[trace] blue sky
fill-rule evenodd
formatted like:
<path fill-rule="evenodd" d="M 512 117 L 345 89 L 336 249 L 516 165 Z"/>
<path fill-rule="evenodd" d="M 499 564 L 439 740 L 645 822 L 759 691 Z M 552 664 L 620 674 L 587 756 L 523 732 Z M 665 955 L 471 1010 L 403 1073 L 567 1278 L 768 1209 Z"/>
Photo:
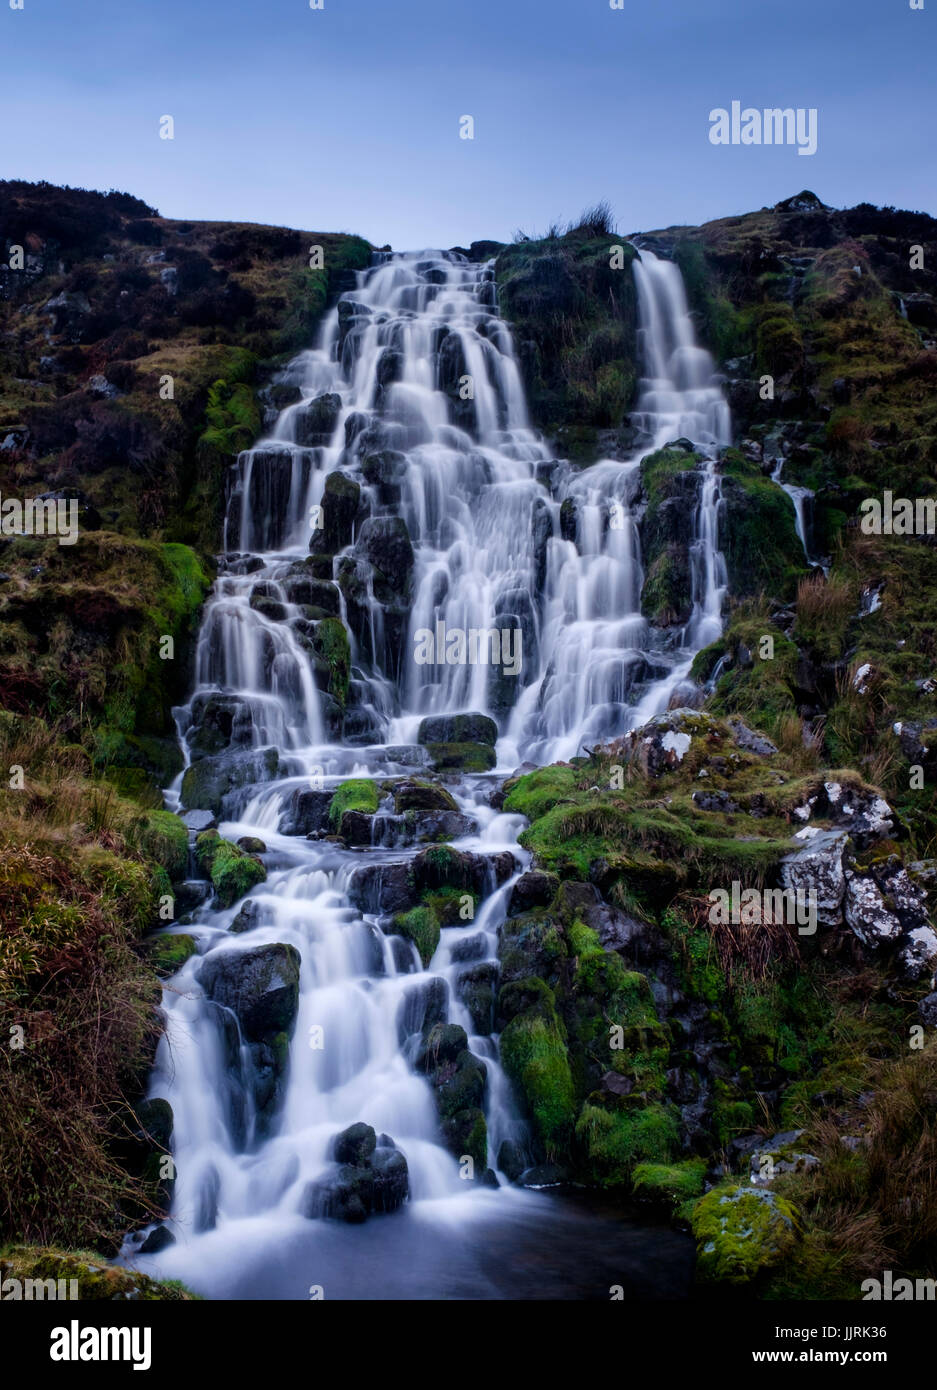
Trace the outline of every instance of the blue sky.
<path fill-rule="evenodd" d="M 906 0 L 629 0 L 619 12 L 605 0 L 325 0 L 321 12 L 302 0 L 28 0 L 20 12 L 0 0 L 0 107 L 4 176 L 132 191 L 172 217 L 267 222 L 317 230 L 350 230 L 399 249 L 447 245 L 541 229 L 605 197 L 625 232 L 700 221 L 757 208 L 808 187 L 835 206 L 867 201 L 937 212 L 934 61 L 937 0 L 915 12 Z M 817 107 L 820 148 L 811 158 L 789 147 L 715 147 L 709 143 L 709 111 L 737 100 L 751 106 Z M 174 116 L 175 140 L 159 140 L 159 117 Z M 475 140 L 459 139 L 459 117 L 474 116 Z"/>

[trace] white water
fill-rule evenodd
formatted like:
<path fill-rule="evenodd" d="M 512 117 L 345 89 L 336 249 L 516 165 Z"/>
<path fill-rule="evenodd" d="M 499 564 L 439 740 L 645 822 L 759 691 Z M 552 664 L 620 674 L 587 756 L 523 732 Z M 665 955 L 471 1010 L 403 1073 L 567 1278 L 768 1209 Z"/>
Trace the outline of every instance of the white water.
<path fill-rule="evenodd" d="M 678 270 L 645 251 L 635 267 L 645 371 L 634 419 L 645 442 L 630 460 L 603 460 L 583 471 L 557 461 L 530 426 L 509 332 L 494 310 L 493 270 L 439 253 L 392 257 L 361 273 L 347 309 L 327 315 L 319 344 L 290 368 L 304 401 L 281 412 L 270 436 L 238 461 L 225 531 L 226 563 L 206 610 L 197 656 L 197 690 L 178 720 L 188 759 L 210 698 L 223 695 L 238 759 L 255 759 L 246 786 L 228 796 L 219 829 L 228 838 L 258 834 L 267 845 L 268 880 L 251 894 L 257 923 L 243 935 L 227 933 L 238 908 L 195 913 L 199 950 L 165 990 L 168 1032 L 160 1047 L 150 1093 L 172 1102 L 177 1180 L 170 1225 L 178 1244 L 140 1263 L 212 1293 L 230 1262 L 313 1223 L 300 1214 L 303 1190 L 328 1167 L 328 1142 L 342 1128 L 361 1120 L 390 1135 L 408 1159 L 412 1210 L 434 1211 L 442 1221 L 533 1198 L 515 1189 L 479 1190 L 460 1180 L 457 1160 L 441 1146 L 431 1090 L 411 1068 L 398 1025 L 403 998 L 441 978 L 448 991 L 448 1020 L 462 1024 L 488 1069 L 489 1164 L 496 1166 L 500 1141 L 525 1137 L 492 1036 L 473 1036 L 470 1016 L 456 995 L 455 941 L 482 933 L 481 960 L 494 961 L 510 888 L 528 858 L 516 843 L 522 820 L 489 809 L 490 779 L 463 777 L 451 790 L 475 827 L 455 845 L 480 854 L 513 851 L 516 874 L 484 899 L 475 922 L 445 930 L 428 972 L 422 970 L 414 947 L 381 931 L 377 914 L 353 906 L 348 887 L 364 863 L 397 861 L 416 850 L 354 850 L 284 832 L 297 790 L 334 786 L 347 775 L 404 776 L 422 715 L 488 709 L 499 721 L 498 768 L 503 775 L 524 758 L 548 763 L 635 726 L 679 696 L 695 652 L 719 634 L 727 574 L 718 546 L 718 446 L 729 441 L 729 413 L 708 354 L 696 345 Z M 376 602 L 353 642 L 353 740 L 327 737 L 329 715 L 303 642 L 304 608 L 290 599 L 291 565 L 308 554 L 312 516 L 329 473 L 338 468 L 358 478 L 364 456 L 378 448 L 403 455 L 392 503 L 376 484 L 364 489 L 372 514 L 403 516 L 415 550 L 412 606 L 395 647 Z M 205 1003 L 197 980 L 206 952 L 241 952 L 269 943 L 292 944 L 301 956 L 300 1000 L 282 1105 L 267 1134 L 255 1114 L 249 1048 L 223 1043 L 219 1007 Z M 641 615 L 640 458 L 682 436 L 700 450 L 691 543 L 692 613 L 678 630 L 656 631 Z M 499 685 L 486 665 L 418 665 L 413 659 L 416 634 L 443 621 L 448 631 L 521 626 L 524 667 L 514 686 Z M 295 444 L 307 403 L 331 391 L 342 397 L 330 437 L 310 448 Z M 282 759 L 275 780 L 259 782 L 258 751 L 273 747 Z M 575 510 L 575 538 L 563 539 L 559 513 L 565 501 Z M 393 821 L 381 824 L 374 843 L 393 843 Z M 250 606 L 257 584 L 273 611 Z M 473 382 L 474 401 L 458 400 L 466 376 Z"/>

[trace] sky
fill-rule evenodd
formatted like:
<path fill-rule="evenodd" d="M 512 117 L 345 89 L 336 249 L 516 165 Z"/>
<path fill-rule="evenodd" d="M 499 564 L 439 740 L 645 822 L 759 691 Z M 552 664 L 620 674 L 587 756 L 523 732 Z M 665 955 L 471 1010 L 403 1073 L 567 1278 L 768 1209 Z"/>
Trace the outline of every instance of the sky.
<path fill-rule="evenodd" d="M 836 207 L 864 201 L 937 213 L 937 84 L 933 83 L 937 0 L 912 11 L 911 0 L 516 0 L 323 0 L 319 10 L 305 0 L 0 0 L 0 176 L 133 192 L 168 217 L 269 223 L 319 231 L 351 231 L 401 250 L 540 232 L 602 199 L 611 204 L 622 233 L 701 222 L 770 205 L 807 187 Z M 746 107 L 817 108 L 818 149 L 811 157 L 790 146 L 712 145 L 709 112 L 735 101 Z M 160 139 L 160 118 L 173 116 L 174 139 Z M 474 139 L 459 138 L 463 116 L 474 118 Z"/>

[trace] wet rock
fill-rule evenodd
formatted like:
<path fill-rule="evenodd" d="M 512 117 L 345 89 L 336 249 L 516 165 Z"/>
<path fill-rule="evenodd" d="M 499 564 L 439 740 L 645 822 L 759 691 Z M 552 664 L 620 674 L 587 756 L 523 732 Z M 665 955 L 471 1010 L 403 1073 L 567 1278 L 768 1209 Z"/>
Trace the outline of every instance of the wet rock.
<path fill-rule="evenodd" d="M 497 1158 L 497 1166 L 512 1183 L 517 1182 L 528 1166 L 528 1159 L 521 1145 L 512 1140 L 503 1140 L 499 1148 Z"/>
<path fill-rule="evenodd" d="M 153 1228 L 138 1247 L 139 1253 L 144 1255 L 156 1254 L 174 1244 L 177 1240 L 170 1229 L 161 1223 Z"/>
<path fill-rule="evenodd" d="M 340 822 L 339 833 L 348 846 L 369 847 L 372 843 L 374 816 L 363 812 L 350 810 L 343 813 Z"/>
<path fill-rule="evenodd" d="M 217 817 L 222 811 L 226 798 L 237 790 L 275 779 L 280 773 L 280 756 L 274 747 L 242 754 L 203 758 L 189 767 L 184 774 L 181 791 L 181 802 L 185 810 L 199 809 L 212 811 Z"/>
<path fill-rule="evenodd" d="M 228 929 L 230 933 L 240 934 L 252 929 L 258 924 L 260 916 L 260 909 L 256 901 L 248 900 L 243 903 Z"/>
<path fill-rule="evenodd" d="M 412 877 L 418 893 L 448 887 L 481 894 L 484 889 L 488 875 L 488 866 L 484 856 L 465 851 L 457 850 L 448 845 L 438 845 L 419 851 L 412 863 Z"/>
<path fill-rule="evenodd" d="M 435 1073 L 439 1067 L 447 1063 L 454 1063 L 461 1054 L 467 1050 L 467 1035 L 460 1025 L 437 1023 L 432 1026 L 424 1036 L 415 1061 L 416 1069 L 425 1073 Z"/>
<path fill-rule="evenodd" d="M 292 417 L 295 431 L 295 441 L 303 447 L 328 446 L 334 431 L 341 409 L 341 397 L 336 393 L 328 393 L 315 398 L 304 407 L 296 411 Z"/>
<path fill-rule="evenodd" d="M 251 748 L 253 740 L 253 722 L 249 703 L 236 696 L 214 693 L 210 695 L 198 695 L 192 700 L 191 713 L 194 730 L 188 737 L 189 754 L 193 761 L 207 756 L 216 755 L 228 749 Z"/>
<path fill-rule="evenodd" d="M 411 871 L 410 861 L 364 864 L 354 872 L 348 891 L 352 901 L 361 911 L 384 915 L 405 912 L 415 905 L 418 896 Z"/>
<path fill-rule="evenodd" d="M 333 790 L 301 790 L 293 793 L 288 806 L 281 819 L 280 832 L 289 835 L 307 835 L 311 833 L 325 831 L 328 827 L 328 815 L 333 795 Z"/>
<path fill-rule="evenodd" d="M 321 554 L 333 555 L 350 544 L 360 503 L 360 485 L 352 479 L 339 471 L 333 471 L 326 476 L 321 504 L 322 508 L 322 525 L 314 533 L 309 548 Z"/>
<path fill-rule="evenodd" d="M 455 990 L 468 1010 L 472 1021 L 473 1033 L 482 1036 L 489 1036 L 494 1028 L 499 975 L 498 966 L 493 962 L 484 962 L 471 966 L 458 975 Z"/>
<path fill-rule="evenodd" d="M 197 834 L 205 830 L 217 827 L 217 819 L 211 811 L 205 810 L 190 810 L 182 813 L 181 818 L 187 829 Z"/>
<path fill-rule="evenodd" d="M 362 1152 L 354 1163 L 341 1163 L 334 1170 L 308 1185 L 304 1191 L 301 1208 L 305 1216 L 314 1219 L 335 1219 L 358 1225 L 374 1213 L 387 1213 L 398 1209 L 409 1197 L 409 1179 L 407 1162 L 403 1153 L 388 1141 L 389 1146 L 371 1144 L 367 1153 Z M 368 1132 L 369 1142 L 375 1138 L 372 1127 L 359 1124 L 350 1128 Z"/>
<path fill-rule="evenodd" d="M 395 811 L 399 814 L 412 810 L 425 811 L 458 811 L 458 806 L 451 794 L 443 788 L 431 783 L 414 779 L 408 779 L 396 783 L 393 788 Z"/>
<path fill-rule="evenodd" d="M 262 840 L 254 836 L 242 836 L 236 842 L 237 847 L 249 854 L 262 854 L 267 852 L 267 846 Z"/>
<path fill-rule="evenodd" d="M 362 1122 L 358 1122 L 349 1127 L 336 1136 L 333 1141 L 331 1155 L 339 1164 L 363 1165 L 371 1158 L 376 1146 L 376 1133 L 372 1127 Z"/>
<path fill-rule="evenodd" d="M 559 886 L 559 879 L 555 875 L 535 870 L 523 874 L 512 888 L 507 911 L 508 916 L 515 916 L 540 906 L 548 906 L 553 900 Z"/>
<path fill-rule="evenodd" d="M 411 1035 L 430 1030 L 438 1024 L 444 1024 L 448 1014 L 449 990 L 447 982 L 440 976 L 434 976 L 427 980 L 421 981 L 405 990 L 398 1009 L 396 1021 L 398 1040 L 401 1045 Z"/>
<path fill-rule="evenodd" d="M 380 591 L 382 581 L 392 596 L 406 596 L 409 592 L 414 562 L 414 554 L 411 540 L 403 519 L 396 516 L 382 516 L 368 519 L 361 527 L 354 553 L 368 561 L 375 571 L 375 594 L 381 602 L 384 598 Z"/>
<path fill-rule="evenodd" d="M 484 932 L 475 932 L 458 940 L 451 948 L 451 957 L 454 963 L 459 963 L 484 959 L 488 952 L 488 943 Z"/>
<path fill-rule="evenodd" d="M 526 1168 L 518 1180 L 520 1186 L 528 1188 L 540 1188 L 563 1185 L 569 1181 L 570 1174 L 567 1168 L 559 1164 L 545 1163 Z"/>
<path fill-rule="evenodd" d="M 475 711 L 465 714 L 424 717 L 419 727 L 418 740 L 420 745 L 476 743 L 495 745 L 498 735 L 497 724 L 488 716 Z"/>
<path fill-rule="evenodd" d="M 199 982 L 208 998 L 232 1010 L 238 1019 L 245 1037 L 251 1041 L 261 1042 L 278 1033 L 292 1031 L 298 1006 L 300 955 L 292 945 L 273 943 L 246 950 L 216 950 L 207 955 L 199 972 Z"/>

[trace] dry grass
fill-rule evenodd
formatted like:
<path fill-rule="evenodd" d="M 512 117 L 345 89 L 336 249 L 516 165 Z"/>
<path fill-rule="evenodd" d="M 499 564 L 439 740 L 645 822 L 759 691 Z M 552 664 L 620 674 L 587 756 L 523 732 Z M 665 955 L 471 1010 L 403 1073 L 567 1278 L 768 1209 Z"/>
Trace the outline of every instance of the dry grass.
<path fill-rule="evenodd" d="M 131 1100 L 140 1095 L 159 1033 L 159 984 L 136 944 L 155 919 L 158 882 L 153 865 L 131 848 L 138 808 L 121 800 L 110 786 L 87 779 L 87 756 L 79 749 L 60 746 L 39 721 L 20 720 L 0 727 L 0 766 L 24 768 L 24 789 L 0 791 L 0 1092 L 0 1239 L 66 1245 L 95 1244 L 110 1252 L 121 1231 L 152 1208 L 147 1192 L 119 1161 L 132 1122 Z"/>

